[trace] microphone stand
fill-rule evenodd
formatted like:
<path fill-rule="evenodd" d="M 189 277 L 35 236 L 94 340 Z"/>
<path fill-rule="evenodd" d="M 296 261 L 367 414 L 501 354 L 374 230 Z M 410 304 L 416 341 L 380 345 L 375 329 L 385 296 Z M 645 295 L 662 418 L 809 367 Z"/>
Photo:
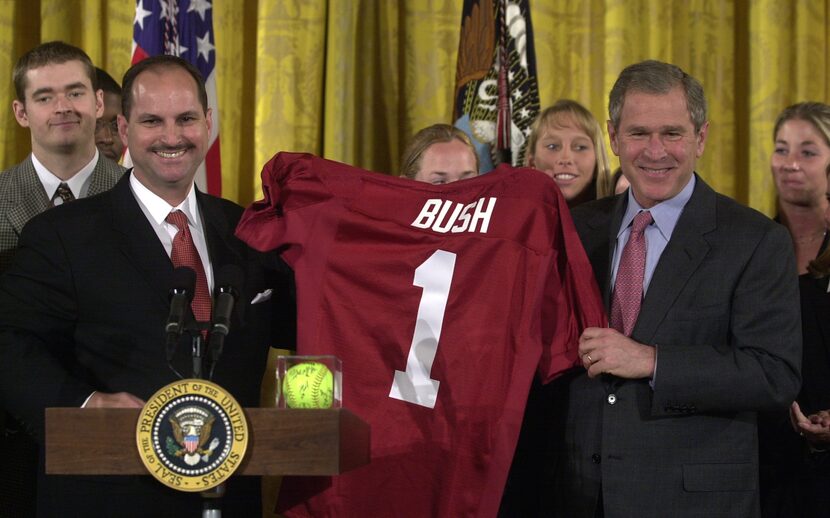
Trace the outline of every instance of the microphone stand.
<path fill-rule="evenodd" d="M 203 374 L 204 366 L 203 358 L 206 344 L 202 332 L 210 328 L 210 323 L 196 322 L 196 332 L 193 332 L 191 336 L 192 373 L 192 378 L 199 379 L 205 379 Z"/>
<path fill-rule="evenodd" d="M 206 348 L 205 334 L 212 328 L 212 323 L 191 320 L 184 326 L 184 331 L 190 333 L 191 337 L 192 378 L 199 379 L 206 379 L 204 376 L 204 359 Z M 222 514 L 221 505 L 221 499 L 224 495 L 226 491 L 226 485 L 223 483 L 215 487 L 201 492 L 203 501 L 202 518 L 221 518 Z"/>
<path fill-rule="evenodd" d="M 201 322 L 191 318 L 175 329 L 188 332 L 191 336 L 192 377 L 196 379 L 206 379 L 204 374 L 205 360 L 206 355 L 210 366 L 207 379 L 212 379 L 214 369 L 222 352 L 225 336 L 229 333 L 231 314 L 238 294 L 234 287 L 241 285 L 243 273 L 240 268 L 233 265 L 227 265 L 219 270 L 217 278 L 222 280 L 218 285 L 215 303 L 212 314 L 212 321 Z M 202 518 L 222 518 L 221 499 L 226 491 L 226 484 L 222 483 L 208 490 L 201 492 L 203 503 Z M 171 352 L 175 350 L 175 344 L 168 344 L 168 361 L 172 369 Z M 188 285 L 193 286 L 194 282 L 187 278 Z M 209 341 L 205 341 L 210 334 Z"/>
<path fill-rule="evenodd" d="M 225 336 L 229 333 L 231 318 L 231 314 L 238 295 L 234 286 L 241 285 L 243 273 L 240 268 L 233 265 L 225 265 L 217 272 L 217 284 L 211 322 L 207 322 L 202 332 L 198 333 L 198 340 L 194 342 L 194 377 L 202 377 L 203 357 L 207 352 L 209 368 L 207 379 L 212 380 L 215 367 L 222 352 Z M 222 483 L 208 491 L 202 492 L 203 500 L 203 518 L 221 518 L 221 499 L 226 491 L 226 484 Z M 202 339 L 209 336 L 207 345 Z M 209 350 L 205 351 L 205 346 L 209 346 Z"/>

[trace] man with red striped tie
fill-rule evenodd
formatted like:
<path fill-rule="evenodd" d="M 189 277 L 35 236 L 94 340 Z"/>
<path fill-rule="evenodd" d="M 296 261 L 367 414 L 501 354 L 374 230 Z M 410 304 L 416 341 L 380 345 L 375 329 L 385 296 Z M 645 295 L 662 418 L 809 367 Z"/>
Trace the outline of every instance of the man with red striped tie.
<path fill-rule="evenodd" d="M 165 356 L 165 322 L 170 311 L 169 292 L 174 283 L 176 267 L 187 266 L 195 271 L 195 287 L 191 311 L 198 322 L 211 321 L 212 294 L 218 287 L 217 273 L 232 265 L 243 273 L 229 328 L 213 380 L 231 393 L 242 406 L 256 406 L 269 345 L 286 343 L 285 335 L 276 336 L 276 326 L 286 319 L 277 302 L 286 299 L 287 274 L 276 258 L 254 252 L 232 234 L 243 209 L 232 202 L 201 193 L 194 185 L 195 171 L 204 158 L 212 122 L 202 77 L 192 65 L 175 56 L 155 56 L 133 66 L 124 76 L 124 114 L 119 116 L 119 135 L 131 150 L 134 167 L 106 194 L 60 206 L 33 219 L 22 233 L 19 253 L 0 285 L 0 402 L 25 424 L 35 437 L 43 438 L 43 408 L 59 406 L 138 408 L 157 390 L 196 368 L 187 332 Z M 200 494 L 174 491 L 149 477 L 61 477 L 39 473 L 37 514 L 48 516 L 184 516 L 200 512 Z M 229 515 L 254 516 L 260 513 L 259 480 L 241 476 L 228 482 L 223 504 Z"/>

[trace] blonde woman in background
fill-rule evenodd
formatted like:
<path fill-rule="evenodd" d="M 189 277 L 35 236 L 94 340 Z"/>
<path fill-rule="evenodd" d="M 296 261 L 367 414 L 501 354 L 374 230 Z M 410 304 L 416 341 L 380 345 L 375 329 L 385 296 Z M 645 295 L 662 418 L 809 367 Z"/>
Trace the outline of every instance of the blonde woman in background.
<path fill-rule="evenodd" d="M 531 132 L 528 141 L 526 164 L 547 174 L 555 180 L 571 208 L 581 203 L 613 194 L 611 173 L 601 126 L 590 112 L 578 102 L 566 99 L 561 99 L 542 111 L 531 127 Z"/>
<path fill-rule="evenodd" d="M 830 106 L 823 103 L 806 102 L 790 106 L 779 115 L 774 128 L 774 149 L 770 160 L 772 174 L 778 196 L 779 220 L 791 233 L 800 275 L 807 273 L 809 263 L 814 260 L 825 247 L 826 224 L 823 217 L 828 207 L 827 194 L 827 176 L 830 166 Z"/>

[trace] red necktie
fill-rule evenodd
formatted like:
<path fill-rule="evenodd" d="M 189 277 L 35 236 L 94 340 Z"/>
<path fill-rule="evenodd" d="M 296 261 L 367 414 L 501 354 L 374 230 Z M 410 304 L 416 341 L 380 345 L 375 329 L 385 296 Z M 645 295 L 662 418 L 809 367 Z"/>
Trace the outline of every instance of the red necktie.
<path fill-rule="evenodd" d="M 615 283 L 611 311 L 611 326 L 627 336 L 631 334 L 639 312 L 643 295 L 643 285 L 647 245 L 644 234 L 645 229 L 653 220 L 649 211 L 643 211 L 635 216 L 629 238 L 622 252 Z"/>
<path fill-rule="evenodd" d="M 175 210 L 168 214 L 166 221 L 180 229 L 173 239 L 171 259 L 175 267 L 185 266 L 193 269 L 196 274 L 196 280 L 195 293 L 191 305 L 194 316 L 198 322 L 209 322 L 211 318 L 211 300 L 204 268 L 190 232 L 186 215 L 181 210 Z"/>

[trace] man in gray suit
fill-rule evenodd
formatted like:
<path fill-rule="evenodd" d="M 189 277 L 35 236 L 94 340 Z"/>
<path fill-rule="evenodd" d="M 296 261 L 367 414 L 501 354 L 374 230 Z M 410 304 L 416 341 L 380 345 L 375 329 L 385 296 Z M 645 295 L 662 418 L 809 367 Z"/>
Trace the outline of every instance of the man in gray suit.
<path fill-rule="evenodd" d="M 801 345 L 798 288 L 792 247 L 784 227 L 714 191 L 694 172 L 696 160 L 702 155 L 708 131 L 705 96 L 699 82 L 674 65 L 649 60 L 625 68 L 610 93 L 608 129 L 612 146 L 632 187 L 622 194 L 578 207 L 572 214 L 609 309 L 612 328 L 588 328 L 580 339 L 580 352 L 585 368 L 571 375 L 558 392 L 559 425 L 555 448 L 553 507 L 564 517 L 759 516 L 756 413 L 763 409 L 784 408 L 796 397 L 800 382 Z"/>
<path fill-rule="evenodd" d="M 94 137 L 96 120 L 103 112 L 103 94 L 96 87 L 94 67 L 85 51 L 62 42 L 50 42 L 39 45 L 22 56 L 14 68 L 13 77 L 16 93 L 12 106 L 15 117 L 20 125 L 30 129 L 32 153 L 21 163 L 0 174 L 0 272 L 5 271 L 11 263 L 18 246 L 18 239 L 24 226 L 33 216 L 67 200 L 96 194 L 112 188 L 125 170 L 98 152 Z M 4 415 L 0 408 L 0 457 L 5 467 L 0 475 L 0 516 L 27 516 L 33 514 L 37 451 L 35 444 L 11 423 L 4 424 Z"/>
<path fill-rule="evenodd" d="M 0 272 L 7 268 L 15 252 L 20 231 L 27 221 L 37 214 L 67 199 L 72 199 L 96 194 L 112 188 L 125 170 L 98 152 L 94 136 L 96 121 L 103 113 L 103 94 L 96 86 L 94 67 L 86 53 L 77 47 L 56 41 L 42 44 L 23 55 L 16 64 L 13 74 L 16 96 L 12 106 L 15 117 L 20 125 L 29 129 L 31 134 L 32 153 L 21 163 L 0 174 Z"/>

